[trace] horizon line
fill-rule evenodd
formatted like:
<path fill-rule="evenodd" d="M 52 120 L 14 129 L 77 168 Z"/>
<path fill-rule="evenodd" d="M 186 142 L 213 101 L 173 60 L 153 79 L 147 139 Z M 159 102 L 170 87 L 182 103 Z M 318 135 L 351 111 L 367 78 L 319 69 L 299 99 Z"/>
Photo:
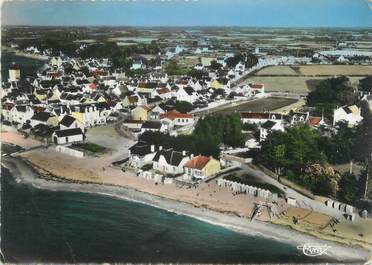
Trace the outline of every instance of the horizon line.
<path fill-rule="evenodd" d="M 155 25 L 157 26 L 149 25 L 146 26 L 142 25 L 110 25 L 108 24 L 94 25 L 38 25 L 14 24 L 3 24 L 2 27 L 115 27 L 120 28 L 118 27 L 137 28 L 254 28 L 271 29 L 269 28 L 276 29 L 290 29 L 288 28 L 295 29 L 372 29 L 372 26 L 253 26 L 231 25 L 183 25 L 177 26 Z"/>

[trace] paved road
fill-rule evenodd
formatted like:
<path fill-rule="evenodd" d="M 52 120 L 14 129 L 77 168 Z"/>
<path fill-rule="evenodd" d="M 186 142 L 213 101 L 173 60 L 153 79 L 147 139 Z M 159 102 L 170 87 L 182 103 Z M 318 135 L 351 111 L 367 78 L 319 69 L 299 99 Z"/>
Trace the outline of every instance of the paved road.
<path fill-rule="evenodd" d="M 242 170 L 247 174 L 279 188 L 285 192 L 287 197 L 291 197 L 296 199 L 299 207 L 304 208 L 308 208 L 318 212 L 322 213 L 338 218 L 342 218 L 342 213 L 339 211 L 328 207 L 321 202 L 313 200 L 284 185 L 280 183 L 263 172 L 255 169 L 246 164 L 242 164 Z"/>

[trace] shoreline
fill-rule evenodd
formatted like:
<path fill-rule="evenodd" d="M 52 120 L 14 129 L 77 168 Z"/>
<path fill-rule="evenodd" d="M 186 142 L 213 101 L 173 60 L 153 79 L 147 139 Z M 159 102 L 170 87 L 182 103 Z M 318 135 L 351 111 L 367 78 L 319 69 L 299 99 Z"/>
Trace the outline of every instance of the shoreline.
<path fill-rule="evenodd" d="M 365 249 L 348 246 L 324 240 L 308 235 L 299 232 L 289 228 L 259 221 L 252 223 L 247 219 L 228 213 L 217 212 L 203 207 L 154 195 L 131 188 L 120 186 L 101 184 L 95 184 L 91 183 L 82 185 L 73 181 L 69 182 L 52 175 L 43 177 L 37 169 L 30 165 L 30 163 L 21 158 L 9 157 L 3 157 L 2 163 L 15 177 L 16 181 L 31 185 L 36 188 L 57 191 L 81 192 L 121 199 L 144 204 L 174 213 L 190 217 L 210 224 L 219 226 L 250 236 L 260 236 L 267 239 L 274 240 L 294 246 L 298 246 L 307 243 L 311 243 L 315 245 L 327 245 L 332 247 L 327 252 L 328 256 L 337 261 L 342 262 L 364 262 L 370 258 L 370 253 Z M 320 260 L 326 256 L 319 256 Z"/>
<path fill-rule="evenodd" d="M 24 57 L 24 58 L 28 58 L 44 62 L 49 60 L 49 57 L 44 55 L 34 54 L 24 52 L 10 47 L 3 46 L 2 49 L 2 53 L 13 53 L 17 56 Z"/>

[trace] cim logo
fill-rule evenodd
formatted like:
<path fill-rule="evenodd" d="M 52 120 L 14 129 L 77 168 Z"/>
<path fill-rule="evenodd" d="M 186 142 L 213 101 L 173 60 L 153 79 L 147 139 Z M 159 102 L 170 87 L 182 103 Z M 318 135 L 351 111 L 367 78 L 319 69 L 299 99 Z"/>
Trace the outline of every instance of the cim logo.
<path fill-rule="evenodd" d="M 323 245 L 314 245 L 307 243 L 306 243 L 302 246 L 298 246 L 297 249 L 302 249 L 302 251 L 304 255 L 313 257 L 318 256 L 325 254 L 327 254 L 326 252 L 330 247 L 331 246 Z"/>

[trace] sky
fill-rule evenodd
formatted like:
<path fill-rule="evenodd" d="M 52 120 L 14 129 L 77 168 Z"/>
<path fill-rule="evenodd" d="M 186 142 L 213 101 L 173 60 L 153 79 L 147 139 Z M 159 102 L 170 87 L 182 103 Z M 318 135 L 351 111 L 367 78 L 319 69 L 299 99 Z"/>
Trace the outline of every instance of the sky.
<path fill-rule="evenodd" d="M 57 26 L 96 26 L 100 25 L 115 26 L 235 26 L 260 27 L 372 27 L 372 0 L 87 0 L 83 1 L 73 0 L 18 0 L 8 1 L 4 0 L 1 15 L 3 25 L 34 25 Z"/>

